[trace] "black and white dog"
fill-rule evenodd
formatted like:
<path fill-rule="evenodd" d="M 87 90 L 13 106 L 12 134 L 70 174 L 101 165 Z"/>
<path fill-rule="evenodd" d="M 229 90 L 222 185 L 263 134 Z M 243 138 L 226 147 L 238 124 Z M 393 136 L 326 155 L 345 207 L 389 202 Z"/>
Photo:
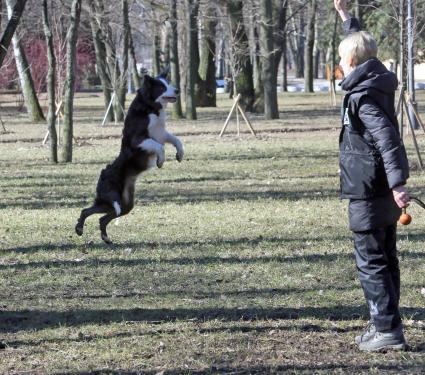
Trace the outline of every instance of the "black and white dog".
<path fill-rule="evenodd" d="M 166 113 L 165 109 L 168 103 L 175 103 L 179 91 L 167 83 L 164 74 L 154 79 L 146 74 L 142 85 L 130 106 L 125 120 L 120 153 L 116 159 L 102 170 L 97 185 L 95 203 L 90 207 L 83 209 L 75 227 L 75 231 L 80 237 L 83 233 L 84 223 L 89 215 L 105 213 L 99 220 L 102 240 L 107 243 L 111 243 L 106 230 L 107 225 L 115 218 L 128 214 L 134 206 L 134 198 L 135 182 L 139 174 L 155 166 L 161 168 L 165 160 L 164 143 L 172 143 L 177 151 L 176 157 L 177 161 L 182 162 L 184 152 L 182 143 L 177 137 L 165 130 Z"/>

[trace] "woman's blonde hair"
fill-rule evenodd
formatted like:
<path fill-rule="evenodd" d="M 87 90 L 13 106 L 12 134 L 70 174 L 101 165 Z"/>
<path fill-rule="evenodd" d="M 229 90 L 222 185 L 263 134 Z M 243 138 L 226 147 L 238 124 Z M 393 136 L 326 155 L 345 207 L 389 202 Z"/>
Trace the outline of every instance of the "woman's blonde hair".
<path fill-rule="evenodd" d="M 353 61 L 353 65 L 357 66 L 372 58 L 376 58 L 378 49 L 376 42 L 370 33 L 363 31 L 359 31 L 351 34 L 341 41 L 339 48 L 339 55 L 342 57 L 351 57 Z"/>

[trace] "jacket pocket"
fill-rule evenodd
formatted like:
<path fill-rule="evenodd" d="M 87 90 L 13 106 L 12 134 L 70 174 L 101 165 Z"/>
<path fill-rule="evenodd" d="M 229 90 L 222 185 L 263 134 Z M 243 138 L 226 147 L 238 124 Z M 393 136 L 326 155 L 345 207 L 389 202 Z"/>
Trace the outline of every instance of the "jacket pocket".
<path fill-rule="evenodd" d="M 352 151 L 345 151 L 340 153 L 340 162 L 341 198 L 360 199 L 365 199 L 387 194 L 389 191 L 388 183 L 382 159 L 379 154 L 373 153 L 364 153 Z"/>

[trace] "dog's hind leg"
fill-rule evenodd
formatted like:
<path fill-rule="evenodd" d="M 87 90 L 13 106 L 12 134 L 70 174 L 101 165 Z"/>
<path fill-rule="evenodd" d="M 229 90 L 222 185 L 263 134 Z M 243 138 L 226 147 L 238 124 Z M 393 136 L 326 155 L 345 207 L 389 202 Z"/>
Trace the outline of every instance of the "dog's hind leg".
<path fill-rule="evenodd" d="M 80 216 L 77 221 L 75 228 L 76 233 L 80 236 L 83 234 L 84 224 L 86 219 L 90 216 L 94 214 L 107 213 L 111 211 L 111 207 L 107 204 L 103 204 L 95 203 L 93 206 L 86 208 L 82 210 Z"/>
<path fill-rule="evenodd" d="M 106 228 L 107 226 L 111 221 L 117 217 L 118 217 L 115 212 L 111 212 L 106 215 L 101 217 L 99 220 L 101 235 L 102 240 L 106 243 L 108 244 L 112 244 L 112 242 L 109 238 L 107 234 Z"/>

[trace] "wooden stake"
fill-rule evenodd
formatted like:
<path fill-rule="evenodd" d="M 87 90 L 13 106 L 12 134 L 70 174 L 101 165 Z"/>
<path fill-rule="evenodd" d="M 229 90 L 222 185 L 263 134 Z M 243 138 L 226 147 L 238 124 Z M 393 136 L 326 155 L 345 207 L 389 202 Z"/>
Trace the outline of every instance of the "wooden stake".
<path fill-rule="evenodd" d="M 237 109 L 238 108 L 242 116 L 246 123 L 252 134 L 252 135 L 256 136 L 256 133 L 251 123 L 246 116 L 246 115 L 242 108 L 241 108 L 238 103 Z"/>
<path fill-rule="evenodd" d="M 104 126 L 106 121 L 106 119 L 111 108 L 113 101 L 115 97 L 115 90 L 112 95 L 111 99 L 109 103 L 103 120 L 101 126 Z"/>
<path fill-rule="evenodd" d="M 58 127 L 58 131 L 57 135 L 58 139 L 58 145 L 60 145 L 60 124 L 61 108 L 63 104 L 63 103 L 62 99 L 59 103 L 54 103 L 56 104 L 56 108 L 55 115 L 57 119 Z M 42 142 L 42 145 L 45 145 L 49 137 L 49 130 L 48 130 Z"/>
<path fill-rule="evenodd" d="M 230 111 L 228 116 L 220 133 L 219 136 L 221 138 L 224 133 L 225 129 L 226 129 L 232 115 L 240 99 L 241 94 L 238 94 Z"/>
<path fill-rule="evenodd" d="M 256 134 L 254 130 L 252 125 L 248 119 L 245 113 L 239 104 L 239 99 L 240 101 L 241 94 L 239 94 L 235 97 L 234 98 L 235 100 L 232 106 L 228 116 L 218 137 L 222 137 L 227 127 L 233 113 L 236 109 L 237 132 L 238 136 L 240 135 L 240 127 L 239 112 L 249 129 L 254 136 L 256 136 Z"/>

